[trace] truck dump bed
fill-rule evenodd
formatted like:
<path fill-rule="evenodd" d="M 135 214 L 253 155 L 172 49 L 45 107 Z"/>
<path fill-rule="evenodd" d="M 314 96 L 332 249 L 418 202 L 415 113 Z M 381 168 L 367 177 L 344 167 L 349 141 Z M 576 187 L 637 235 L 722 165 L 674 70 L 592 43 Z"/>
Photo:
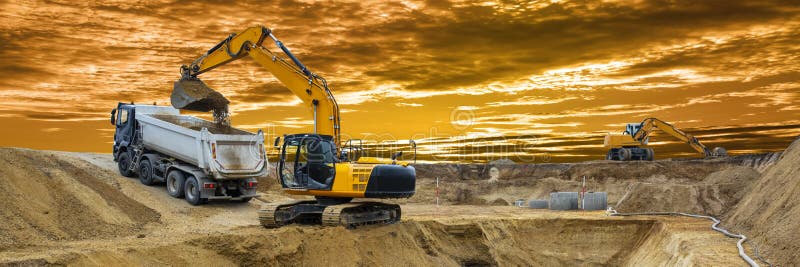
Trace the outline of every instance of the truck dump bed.
<path fill-rule="evenodd" d="M 266 162 L 263 144 L 264 140 L 263 134 L 260 130 L 255 134 L 231 127 L 220 125 L 192 116 L 180 115 L 169 109 L 162 109 L 149 113 L 139 112 L 136 116 L 136 120 L 140 123 L 143 145 L 148 149 L 154 150 L 182 161 L 196 166 L 217 179 L 235 179 L 261 176 L 266 173 Z"/>

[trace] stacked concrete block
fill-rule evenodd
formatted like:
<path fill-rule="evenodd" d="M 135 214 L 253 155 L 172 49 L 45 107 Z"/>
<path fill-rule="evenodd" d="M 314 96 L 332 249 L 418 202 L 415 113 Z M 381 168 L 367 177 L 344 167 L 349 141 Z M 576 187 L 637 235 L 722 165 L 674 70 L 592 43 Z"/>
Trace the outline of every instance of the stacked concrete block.
<path fill-rule="evenodd" d="M 554 192 L 550 194 L 550 199 L 549 208 L 552 210 L 577 210 L 578 208 L 579 196 L 579 192 Z"/>
<path fill-rule="evenodd" d="M 608 206 L 607 203 L 607 192 L 588 192 L 584 194 L 582 204 L 583 210 L 606 210 Z"/>

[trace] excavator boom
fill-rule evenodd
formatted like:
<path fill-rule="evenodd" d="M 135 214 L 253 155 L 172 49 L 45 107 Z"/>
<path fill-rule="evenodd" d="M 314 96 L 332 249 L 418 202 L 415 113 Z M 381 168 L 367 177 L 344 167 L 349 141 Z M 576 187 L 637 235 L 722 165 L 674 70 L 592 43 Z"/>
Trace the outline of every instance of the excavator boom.
<path fill-rule="evenodd" d="M 232 34 L 209 50 L 189 65 L 181 66 L 181 79 L 175 83 L 173 90 L 172 103 L 176 108 L 203 111 L 211 110 L 210 106 L 222 101 L 219 94 L 199 80 L 197 76 L 238 59 L 248 56 L 272 73 L 278 80 L 310 107 L 314 119 L 314 134 L 333 136 L 335 145 L 340 143 L 340 114 L 338 105 L 329 88 L 325 79 L 309 70 L 295 55 L 264 26 L 256 26 L 247 29 L 237 34 Z M 282 57 L 266 48 L 262 43 L 268 38 L 273 40 L 277 46 L 291 59 L 292 63 L 285 61 Z"/>
<path fill-rule="evenodd" d="M 684 132 L 672 125 L 662 120 L 655 118 L 646 118 L 641 124 L 640 130 L 633 134 L 633 139 L 639 141 L 646 140 L 655 129 L 660 129 L 661 131 L 666 133 L 689 145 L 693 149 L 703 154 L 707 157 L 711 156 L 711 151 L 692 135 Z"/>

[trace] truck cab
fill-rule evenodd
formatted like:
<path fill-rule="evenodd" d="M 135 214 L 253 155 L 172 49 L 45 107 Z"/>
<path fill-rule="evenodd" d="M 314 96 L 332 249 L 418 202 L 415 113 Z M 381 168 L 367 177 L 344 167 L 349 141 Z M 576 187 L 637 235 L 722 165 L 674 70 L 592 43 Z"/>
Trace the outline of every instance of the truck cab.
<path fill-rule="evenodd" d="M 115 126 L 114 140 L 112 149 L 115 161 L 118 159 L 119 153 L 119 148 L 121 147 L 125 148 L 130 144 L 132 136 L 134 132 L 135 122 L 134 115 L 135 109 L 133 105 L 122 103 L 118 103 L 117 107 L 111 111 L 110 123 Z"/>

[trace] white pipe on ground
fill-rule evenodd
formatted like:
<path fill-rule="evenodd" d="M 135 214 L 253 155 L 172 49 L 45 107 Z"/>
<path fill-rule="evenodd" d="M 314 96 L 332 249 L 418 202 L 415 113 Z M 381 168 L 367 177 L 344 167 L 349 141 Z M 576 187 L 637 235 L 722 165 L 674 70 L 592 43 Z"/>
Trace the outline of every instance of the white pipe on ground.
<path fill-rule="evenodd" d="M 613 208 L 609 207 L 608 211 L 610 216 L 625 216 L 648 215 L 671 216 L 684 216 L 688 217 L 708 219 L 714 222 L 711 227 L 712 229 L 732 238 L 738 238 L 740 239 L 737 243 L 738 252 L 740 257 L 752 267 L 759 267 L 759 265 L 748 256 L 745 251 L 743 247 L 743 243 L 747 240 L 746 236 L 739 234 L 735 234 L 731 233 L 725 229 L 717 227 L 721 222 L 721 221 L 713 217 L 704 215 L 700 215 L 677 212 L 650 212 L 628 213 L 619 213 L 615 210 Z"/>

